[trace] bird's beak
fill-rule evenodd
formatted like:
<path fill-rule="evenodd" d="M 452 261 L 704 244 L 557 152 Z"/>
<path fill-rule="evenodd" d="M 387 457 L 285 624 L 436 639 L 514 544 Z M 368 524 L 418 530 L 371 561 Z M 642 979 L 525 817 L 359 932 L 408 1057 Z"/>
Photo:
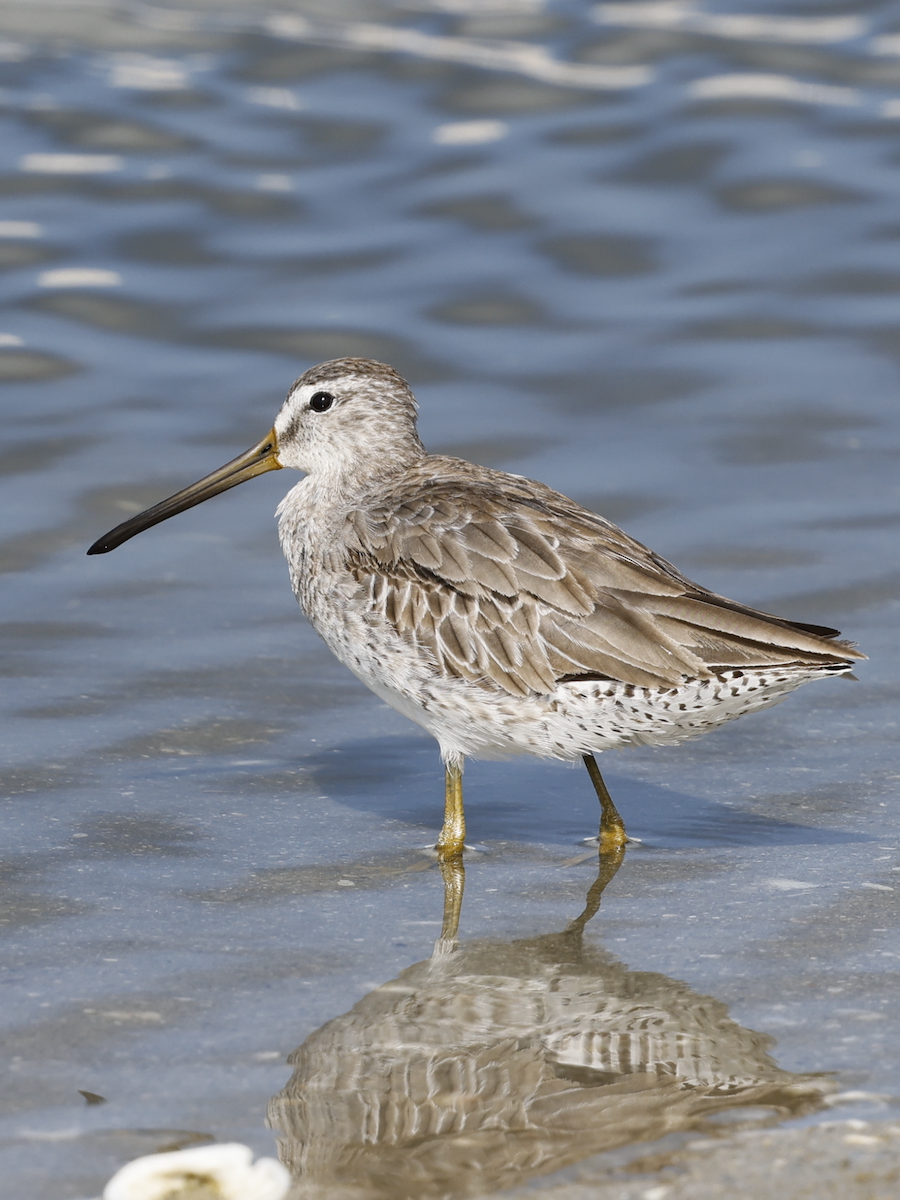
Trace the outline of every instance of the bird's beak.
<path fill-rule="evenodd" d="M 277 456 L 278 448 L 276 433 L 274 427 L 258 444 L 199 481 L 124 522 L 96 541 L 86 552 L 91 555 L 109 552 L 142 531 L 196 505 L 253 477 L 269 471 L 281 469 L 282 465 Z"/>

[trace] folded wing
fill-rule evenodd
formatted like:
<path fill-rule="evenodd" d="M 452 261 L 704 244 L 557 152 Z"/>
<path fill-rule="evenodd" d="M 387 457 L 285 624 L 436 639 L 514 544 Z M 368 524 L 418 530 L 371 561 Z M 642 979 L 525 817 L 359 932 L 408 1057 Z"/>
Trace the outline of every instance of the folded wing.
<path fill-rule="evenodd" d="M 704 678 L 724 669 L 799 664 L 832 666 L 865 657 L 830 629 L 795 623 L 732 602 L 689 581 L 670 564 L 608 522 L 544 486 L 448 458 L 432 456 L 412 470 L 415 475 L 378 505 L 350 514 L 352 548 L 348 565 L 369 595 L 370 612 L 389 621 L 406 640 L 428 652 L 442 671 L 469 680 L 491 680 L 511 695 L 553 692 L 562 679 L 603 678 L 644 686 L 672 687 L 686 678 Z"/>

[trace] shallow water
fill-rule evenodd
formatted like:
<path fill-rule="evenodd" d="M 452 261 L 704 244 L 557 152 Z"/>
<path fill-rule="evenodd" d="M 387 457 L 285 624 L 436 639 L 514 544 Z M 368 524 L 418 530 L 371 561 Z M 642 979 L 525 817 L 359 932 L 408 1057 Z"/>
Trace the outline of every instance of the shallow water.
<path fill-rule="evenodd" d="M 891 6 L 712 7 L 468 2 L 264 5 L 51 5 L 32 0 L 0 8 L 0 373 L 4 422 L 2 588 L 4 1025 L 11 1058 L 0 1120 L 0 1164 L 14 1200 L 94 1197 L 117 1166 L 138 1153 L 215 1136 L 273 1154 L 278 1127 L 301 1194 L 378 1196 L 394 1186 L 401 1135 L 346 1121 L 319 1056 L 334 1044 L 362 1105 L 388 1063 L 407 1064 L 411 1091 L 395 1079 L 386 1100 L 432 1136 L 401 1180 L 408 1196 L 477 1194 L 564 1174 L 578 1159 L 710 1123 L 701 1092 L 736 1074 L 765 1091 L 731 1099 L 748 1120 L 875 1114 L 897 1102 L 900 851 L 897 736 L 900 462 L 900 38 Z M 270 516 L 288 481 L 273 474 L 183 515 L 102 559 L 83 552 L 105 529 L 239 453 L 267 430 L 290 381 L 311 363 L 345 353 L 390 360 L 416 387 L 426 445 L 541 479 L 609 516 L 710 587 L 791 618 L 838 625 L 870 655 L 855 684 L 830 680 L 690 746 L 609 754 L 603 772 L 636 838 L 577 951 L 559 935 L 582 908 L 597 865 L 578 843 L 596 829 L 596 804 L 585 774 L 536 760 L 468 765 L 469 836 L 488 851 L 469 856 L 459 956 L 425 967 L 442 924 L 442 879 L 422 849 L 439 825 L 443 784 L 435 746 L 335 663 L 296 610 Z M 462 1067 L 438 1071 L 424 1025 L 371 1026 L 397 992 L 424 1005 L 461 1004 L 468 1040 L 447 1020 L 440 1049 L 483 1081 L 469 1117 L 495 1141 L 461 1141 L 453 1102 L 439 1119 L 421 1106 L 464 1089 Z M 701 1021 L 706 1067 L 677 1070 L 678 1052 L 643 1047 L 681 1086 L 609 1057 L 613 1000 L 651 996 L 660 1025 L 687 1044 Z M 296 1096 L 321 1090 L 319 1158 L 304 1157 Z M 574 1026 L 546 1015 L 546 993 L 582 983 Z M 503 1009 L 498 993 L 529 995 L 545 1016 Z M 606 1053 L 560 1054 L 574 1027 Z M 476 1142 L 509 1170 L 477 1172 Z M 522 1115 L 543 1131 L 522 1149 Z M 772 1099 L 791 1084 L 803 1103 Z"/>

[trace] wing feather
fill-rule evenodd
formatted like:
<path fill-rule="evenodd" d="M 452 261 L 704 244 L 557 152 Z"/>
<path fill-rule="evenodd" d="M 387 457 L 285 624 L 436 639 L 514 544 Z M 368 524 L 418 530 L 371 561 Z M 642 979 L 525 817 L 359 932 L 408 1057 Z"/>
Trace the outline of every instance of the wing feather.
<path fill-rule="evenodd" d="M 472 552 L 469 557 L 470 565 L 470 575 L 459 582 L 471 592 L 480 593 L 494 593 L 499 597 L 513 598 L 519 593 L 521 585 L 515 569 L 508 563 L 488 558 L 478 553 Z"/>
<path fill-rule="evenodd" d="M 498 562 L 508 562 L 515 558 L 517 553 L 517 541 L 500 521 L 487 519 L 474 521 L 466 527 L 466 543 L 471 550 L 488 559 Z"/>
<path fill-rule="evenodd" d="M 796 651 L 821 654 L 825 650 L 823 639 L 780 619 L 735 605 L 724 606 L 715 602 L 719 597 L 712 596 L 648 597 L 637 594 L 627 594 L 627 602 L 639 610 L 664 616 L 686 628 L 681 638 L 690 630 L 712 631 L 745 641 Z"/>
<path fill-rule="evenodd" d="M 585 637 L 579 630 L 575 637 L 558 621 L 549 618 L 541 627 L 548 646 L 552 648 L 551 665 L 555 666 L 559 675 L 586 674 L 601 674 L 618 681 L 626 671 L 629 675 L 628 681 L 645 686 L 670 686 L 682 680 L 683 672 L 676 672 L 668 663 L 663 666 L 626 661 L 623 652 L 607 639 Z"/>
<path fill-rule="evenodd" d="M 516 544 L 515 563 L 518 569 L 536 577 L 552 580 L 562 580 L 567 574 L 567 567 L 545 537 L 536 529 L 523 523 L 509 527 L 509 533 Z"/>
<path fill-rule="evenodd" d="M 466 649 L 466 640 L 454 619 L 453 614 L 448 613 L 446 618 L 438 624 L 438 631 L 440 642 L 446 654 L 449 654 L 457 666 L 463 668 L 467 665 L 469 660 Z"/>
<path fill-rule="evenodd" d="M 593 611 L 596 603 L 595 599 L 584 591 L 571 576 L 556 580 L 534 575 L 530 572 L 520 569 L 516 573 L 520 591 L 542 602 L 551 608 L 556 609 L 578 616 L 587 616 Z"/>
<path fill-rule="evenodd" d="M 446 574 L 445 560 L 449 557 L 438 538 L 425 534 L 413 534 L 406 539 L 406 543 L 403 547 L 403 552 L 412 558 L 415 562 L 429 570 L 438 572 L 443 566 Z"/>
<path fill-rule="evenodd" d="M 458 662 L 462 662 L 468 666 L 474 664 L 477 658 L 475 640 L 471 635 L 471 625 L 464 616 L 455 610 L 455 606 L 451 606 L 446 618 L 441 627 L 442 636 L 446 637 L 448 633 L 452 633 L 457 649 L 456 657 Z"/>
<path fill-rule="evenodd" d="M 461 583 L 470 578 L 472 573 L 472 557 L 463 539 L 456 536 L 445 536 L 441 536 L 441 547 L 443 558 L 441 575 L 452 582 Z"/>

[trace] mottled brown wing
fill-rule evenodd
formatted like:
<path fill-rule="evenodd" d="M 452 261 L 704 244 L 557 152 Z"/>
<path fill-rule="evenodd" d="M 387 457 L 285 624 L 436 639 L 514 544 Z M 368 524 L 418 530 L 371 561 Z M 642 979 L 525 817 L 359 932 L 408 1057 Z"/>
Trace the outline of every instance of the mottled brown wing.
<path fill-rule="evenodd" d="M 707 677 L 717 668 L 805 661 L 836 662 L 862 656 L 847 645 L 719 597 L 691 583 L 672 566 L 604 520 L 542 485 L 433 455 L 425 479 L 404 479 L 404 489 L 352 515 L 351 569 L 369 590 L 371 610 L 384 616 L 404 638 L 430 652 L 441 669 L 466 680 L 491 679 L 512 695 L 550 692 L 566 677 L 594 676 L 645 686 L 672 686 L 687 677 Z"/>

